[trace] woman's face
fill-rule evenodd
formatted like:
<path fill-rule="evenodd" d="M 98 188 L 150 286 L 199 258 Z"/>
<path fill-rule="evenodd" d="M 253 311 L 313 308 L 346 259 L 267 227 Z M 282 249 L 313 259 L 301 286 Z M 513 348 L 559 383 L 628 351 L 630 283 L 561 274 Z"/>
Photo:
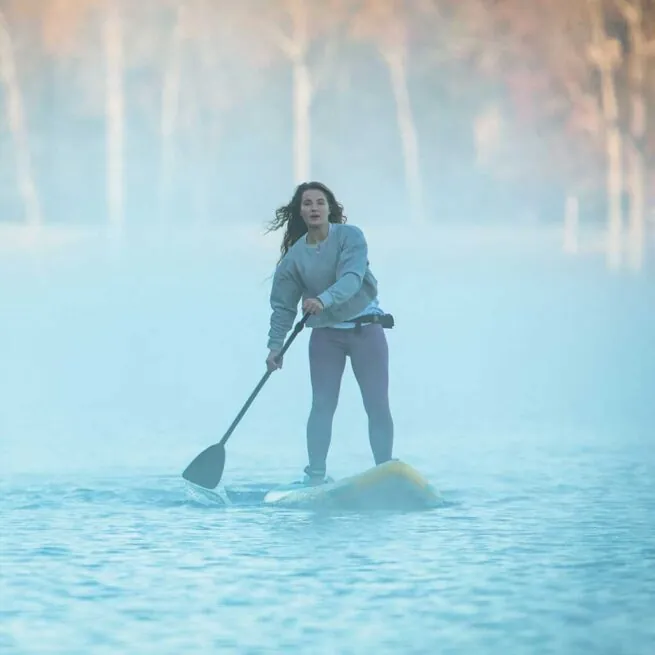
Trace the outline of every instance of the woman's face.
<path fill-rule="evenodd" d="M 325 195 L 321 190 L 315 189 L 309 189 L 304 191 L 301 199 L 300 213 L 308 229 L 315 229 L 328 224 L 329 212 L 329 206 L 328 201 Z"/>

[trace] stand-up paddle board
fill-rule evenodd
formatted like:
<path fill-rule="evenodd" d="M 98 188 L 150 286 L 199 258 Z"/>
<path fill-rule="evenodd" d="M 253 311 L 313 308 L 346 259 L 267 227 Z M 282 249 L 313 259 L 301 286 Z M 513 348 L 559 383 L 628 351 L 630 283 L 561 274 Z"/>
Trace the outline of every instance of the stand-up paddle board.
<path fill-rule="evenodd" d="M 392 460 L 358 474 L 335 481 L 330 480 L 324 484 L 309 486 L 300 481 L 282 485 L 267 485 L 257 484 L 234 487 L 219 486 L 215 489 L 207 489 L 186 481 L 186 490 L 190 497 L 199 502 L 225 506 L 234 505 L 254 505 L 277 506 L 288 508 L 328 508 L 351 510 L 394 510 L 409 511 L 433 508 L 443 502 L 437 490 L 414 468 L 400 460 Z"/>
<path fill-rule="evenodd" d="M 349 509 L 392 509 L 411 510 L 426 509 L 437 506 L 441 501 L 438 491 L 417 471 L 409 465 L 399 460 L 391 460 L 360 473 L 343 479 L 314 486 L 310 486 L 297 482 L 272 489 L 264 497 L 264 504 L 291 507 L 331 507 Z"/>

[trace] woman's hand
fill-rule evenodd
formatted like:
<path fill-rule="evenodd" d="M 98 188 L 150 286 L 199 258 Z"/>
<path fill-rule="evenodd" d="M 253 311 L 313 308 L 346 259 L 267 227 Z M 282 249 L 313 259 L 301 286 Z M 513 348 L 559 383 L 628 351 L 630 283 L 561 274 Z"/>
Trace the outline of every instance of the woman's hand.
<path fill-rule="evenodd" d="M 270 350 L 268 356 L 266 360 L 266 366 L 268 371 L 271 372 L 282 368 L 283 362 L 283 358 L 279 356 L 279 351 L 275 350 Z"/>
<path fill-rule="evenodd" d="M 303 309 L 304 313 L 309 313 L 313 315 L 320 314 L 324 308 L 323 304 L 319 299 L 315 298 L 309 298 L 303 301 Z"/>

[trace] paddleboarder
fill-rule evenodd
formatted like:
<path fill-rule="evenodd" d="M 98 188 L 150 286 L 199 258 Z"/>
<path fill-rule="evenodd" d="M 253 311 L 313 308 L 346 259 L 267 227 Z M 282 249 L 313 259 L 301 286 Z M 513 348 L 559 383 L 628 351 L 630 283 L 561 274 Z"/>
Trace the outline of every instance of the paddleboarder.
<path fill-rule="evenodd" d="M 279 356 L 286 335 L 292 327 L 301 301 L 303 313 L 311 315 L 306 324 L 312 331 L 309 341 L 309 357 L 312 400 L 306 435 L 309 464 L 304 469 L 306 484 L 320 484 L 326 480 L 326 461 L 331 441 L 333 418 L 336 410 L 346 359 L 350 359 L 368 418 L 370 447 L 376 464 L 391 460 L 394 430 L 388 395 L 388 345 L 383 328 L 393 326 L 393 318 L 382 311 L 378 298 L 378 284 L 369 267 L 367 242 L 361 229 L 349 224 L 342 205 L 328 187 L 318 181 L 299 184 L 288 204 L 277 209 L 268 231 L 283 229 L 281 255 L 274 274 L 270 298 L 272 311 L 268 339 L 267 370 L 272 371 L 282 368 L 283 358 Z"/>

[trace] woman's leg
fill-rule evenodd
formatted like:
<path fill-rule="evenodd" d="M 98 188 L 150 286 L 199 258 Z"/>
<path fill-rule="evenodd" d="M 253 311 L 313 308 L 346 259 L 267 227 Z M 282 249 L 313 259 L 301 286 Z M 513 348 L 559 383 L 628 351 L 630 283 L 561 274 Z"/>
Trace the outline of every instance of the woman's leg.
<path fill-rule="evenodd" d="M 307 445 L 310 474 L 325 475 L 327 455 L 330 447 L 333 419 L 337 406 L 341 382 L 346 363 L 347 341 L 343 330 L 326 328 L 313 328 L 309 343 L 309 358 L 312 389 L 312 406 L 307 425 Z"/>
<path fill-rule="evenodd" d="M 389 404 L 388 389 L 388 346 L 383 327 L 377 324 L 363 326 L 359 332 L 350 329 L 350 355 L 354 374 L 358 382 L 369 423 L 369 439 L 376 465 L 392 459 L 394 427 Z"/>

